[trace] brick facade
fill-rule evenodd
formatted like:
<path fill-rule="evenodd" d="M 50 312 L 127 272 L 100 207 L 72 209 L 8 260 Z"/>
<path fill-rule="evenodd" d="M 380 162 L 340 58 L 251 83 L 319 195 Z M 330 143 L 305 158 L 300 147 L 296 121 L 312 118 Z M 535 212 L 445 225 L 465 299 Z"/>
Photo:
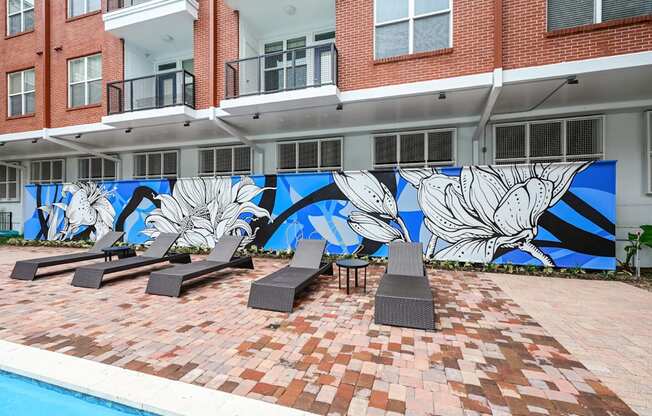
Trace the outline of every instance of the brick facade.
<path fill-rule="evenodd" d="M 652 16 L 648 16 L 563 30 L 551 33 L 547 33 L 546 0 L 504 0 L 503 13 L 503 61 L 505 69 L 509 69 L 550 64 L 560 62 L 586 59 L 652 50 Z"/>
<path fill-rule="evenodd" d="M 336 41 L 339 53 L 339 86 L 342 91 L 489 72 L 501 63 L 507 69 L 642 51 L 652 50 L 652 16 L 607 23 L 551 33 L 546 32 L 546 0 L 453 0 L 453 47 L 445 50 L 374 61 L 374 31 L 373 0 L 334 0 L 336 7 Z M 10 38 L 0 37 L 0 74 L 4 79 L 0 84 L 0 134 L 99 122 L 106 113 L 106 83 L 123 79 L 123 45 L 121 40 L 104 33 L 101 12 L 67 20 L 66 0 L 51 1 L 35 0 L 35 31 Z M 201 109 L 217 105 L 224 96 L 224 62 L 239 58 L 239 15 L 221 0 L 199 0 L 199 18 L 194 25 L 194 50 L 196 85 L 196 108 Z M 103 64 L 103 105 L 80 109 L 68 109 L 67 62 L 70 58 L 102 52 Z M 7 119 L 7 73 L 32 67 L 36 68 L 36 113 L 31 116 Z M 0 30 L 6 33 L 6 1 L 0 1 Z M 50 78 L 49 89 L 45 75 L 48 60 Z M 49 117 L 45 117 L 45 108 L 50 105 Z M 45 29 L 49 13 L 49 33 Z"/>

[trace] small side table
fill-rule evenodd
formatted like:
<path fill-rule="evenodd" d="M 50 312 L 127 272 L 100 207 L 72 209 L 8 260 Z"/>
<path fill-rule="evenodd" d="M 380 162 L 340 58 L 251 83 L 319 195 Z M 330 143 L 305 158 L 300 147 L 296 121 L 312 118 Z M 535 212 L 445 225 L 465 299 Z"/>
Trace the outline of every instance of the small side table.
<path fill-rule="evenodd" d="M 112 257 L 114 253 L 119 259 L 131 257 L 135 256 L 135 251 L 131 247 L 127 246 L 116 246 L 114 247 L 109 247 L 101 250 L 104 252 L 105 259 L 104 257 L 105 262 L 112 261 Z"/>
<path fill-rule="evenodd" d="M 364 269 L 364 291 L 366 294 L 367 267 L 369 266 L 369 262 L 364 260 L 356 259 L 344 259 L 336 261 L 338 269 L 338 285 L 341 290 L 341 274 L 342 276 L 341 268 L 344 268 L 346 271 L 346 282 L 347 296 L 350 292 L 349 285 L 350 269 L 354 270 L 355 276 L 355 287 L 358 287 L 358 269 Z"/>

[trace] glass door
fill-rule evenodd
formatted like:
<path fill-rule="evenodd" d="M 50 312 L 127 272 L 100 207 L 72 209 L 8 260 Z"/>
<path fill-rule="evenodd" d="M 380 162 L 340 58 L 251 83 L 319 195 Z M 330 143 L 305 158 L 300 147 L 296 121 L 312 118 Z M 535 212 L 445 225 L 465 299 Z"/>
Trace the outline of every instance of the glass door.
<path fill-rule="evenodd" d="M 265 44 L 264 73 L 264 81 L 263 92 L 271 92 L 304 87 L 307 85 L 307 78 L 306 36 L 283 41 L 270 42 Z"/>
<path fill-rule="evenodd" d="M 164 73 L 157 76 L 158 81 L 157 84 L 157 96 L 158 98 L 157 107 L 163 107 L 175 105 L 177 104 L 177 81 L 176 83 L 177 75 L 176 71 L 169 73 Z"/>

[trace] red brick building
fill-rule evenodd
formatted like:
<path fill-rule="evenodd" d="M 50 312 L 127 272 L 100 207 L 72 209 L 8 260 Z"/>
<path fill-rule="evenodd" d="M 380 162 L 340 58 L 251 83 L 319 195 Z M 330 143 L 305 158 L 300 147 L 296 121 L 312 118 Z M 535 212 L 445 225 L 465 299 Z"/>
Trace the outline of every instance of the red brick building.
<path fill-rule="evenodd" d="M 618 233 L 649 221 L 652 187 L 649 112 L 652 107 L 652 5 L 646 1 L 598 0 L 591 2 L 548 0 L 302 0 L 249 1 L 245 0 L 14 0 L 0 3 L 5 37 L 0 38 L 0 72 L 5 79 L 0 86 L 0 167 L 19 179 L 0 181 L 0 206 L 14 213 L 15 228 L 21 229 L 21 185 L 67 181 L 303 171 L 533 162 L 539 160 L 570 161 L 590 158 L 619 160 Z M 320 142 L 318 155 L 303 154 L 301 143 Z M 548 126 L 540 137 L 532 124 Z M 571 138 L 571 126 L 585 129 Z"/>

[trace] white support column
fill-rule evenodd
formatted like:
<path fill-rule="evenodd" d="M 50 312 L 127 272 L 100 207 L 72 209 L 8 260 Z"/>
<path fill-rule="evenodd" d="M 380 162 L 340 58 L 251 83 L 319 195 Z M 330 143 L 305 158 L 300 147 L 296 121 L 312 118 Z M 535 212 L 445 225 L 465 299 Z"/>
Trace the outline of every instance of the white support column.
<path fill-rule="evenodd" d="M 473 135 L 473 164 L 475 165 L 479 164 L 480 143 L 480 139 L 484 134 L 486 125 L 487 125 L 491 117 L 495 105 L 501 93 L 503 85 L 503 72 L 502 68 L 496 68 L 493 73 L 493 84 L 488 97 L 480 120 Z"/>

